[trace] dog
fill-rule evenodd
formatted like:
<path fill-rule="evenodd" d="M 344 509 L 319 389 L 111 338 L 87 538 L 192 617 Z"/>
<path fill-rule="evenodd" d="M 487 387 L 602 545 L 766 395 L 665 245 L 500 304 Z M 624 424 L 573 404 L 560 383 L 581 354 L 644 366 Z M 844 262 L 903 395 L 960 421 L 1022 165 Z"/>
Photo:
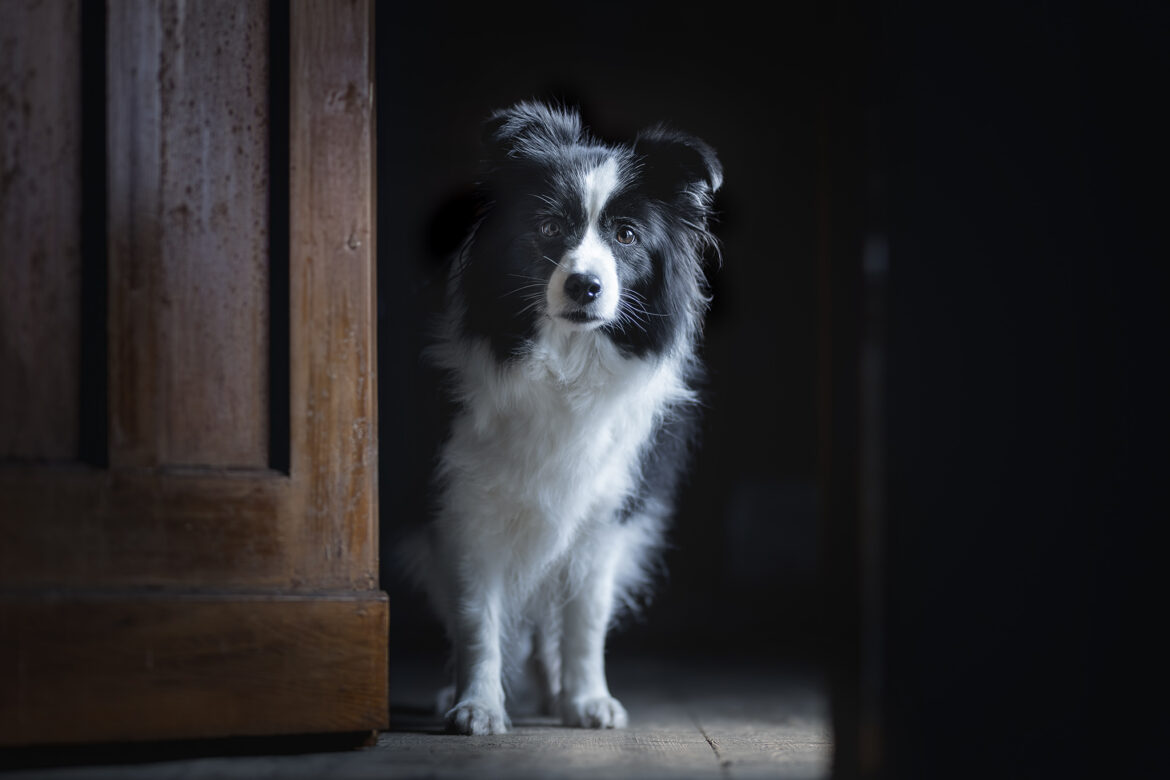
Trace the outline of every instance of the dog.
<path fill-rule="evenodd" d="M 716 154 L 706 142 L 659 124 L 624 145 L 594 139 L 574 108 L 524 101 L 491 116 L 485 126 L 486 164 L 480 186 L 483 207 L 451 266 L 445 308 L 430 356 L 447 378 L 454 414 L 436 469 L 436 511 L 425 529 L 406 545 L 407 564 L 441 617 L 452 645 L 454 680 L 445 709 L 447 730 L 462 734 L 500 734 L 511 726 L 504 699 L 526 679 L 539 694 L 541 709 L 571 727 L 618 728 L 628 724 L 627 710 L 609 691 L 604 664 L 605 637 L 616 617 L 640 603 L 652 582 L 676 490 L 696 430 L 699 365 L 696 348 L 709 302 L 703 264 L 720 250 L 711 229 L 713 197 L 724 176 Z"/>

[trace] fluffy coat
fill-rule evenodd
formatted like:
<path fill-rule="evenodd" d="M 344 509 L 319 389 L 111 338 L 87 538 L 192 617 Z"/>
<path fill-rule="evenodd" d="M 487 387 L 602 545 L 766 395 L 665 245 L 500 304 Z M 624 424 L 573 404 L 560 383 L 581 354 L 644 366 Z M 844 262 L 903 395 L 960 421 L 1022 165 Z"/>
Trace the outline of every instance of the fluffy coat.
<path fill-rule="evenodd" d="M 546 712 L 559 714 L 566 725 L 609 728 L 627 725 L 627 712 L 609 691 L 604 668 L 605 636 L 616 615 L 646 592 L 694 425 L 696 345 L 707 303 L 702 266 L 705 252 L 716 245 L 708 227 L 712 195 L 721 183 L 722 171 L 713 151 L 700 140 L 660 127 L 641 133 L 631 145 L 606 144 L 591 137 L 574 111 L 536 103 L 522 103 L 494 115 L 488 123 L 482 215 L 452 264 L 446 313 L 431 356 L 446 373 L 456 409 L 437 472 L 438 511 L 431 525 L 407 545 L 407 560 L 445 625 L 453 647 L 454 685 L 446 721 L 451 732 L 494 735 L 510 726 L 504 699 L 516 680 L 530 678 Z"/>

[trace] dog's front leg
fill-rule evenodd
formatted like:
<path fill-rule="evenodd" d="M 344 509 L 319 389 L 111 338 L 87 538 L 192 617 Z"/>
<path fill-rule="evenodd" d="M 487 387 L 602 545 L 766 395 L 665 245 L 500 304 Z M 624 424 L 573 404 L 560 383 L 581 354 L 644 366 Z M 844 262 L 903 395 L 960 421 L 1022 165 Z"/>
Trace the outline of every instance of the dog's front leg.
<path fill-rule="evenodd" d="M 610 695 L 604 669 L 604 648 L 606 635 L 614 606 L 616 559 L 620 551 L 615 546 L 594 557 L 595 563 L 582 584 L 566 604 L 563 613 L 562 664 L 562 688 L 561 697 L 562 719 L 565 725 L 595 728 L 622 728 L 628 724 L 628 716 L 622 704 Z"/>
<path fill-rule="evenodd" d="M 506 733 L 510 724 L 505 710 L 502 682 L 501 629 L 501 587 L 497 584 L 477 583 L 464 589 L 455 620 L 454 644 L 456 679 L 455 705 L 446 715 L 447 730 L 460 734 L 481 735 Z"/>

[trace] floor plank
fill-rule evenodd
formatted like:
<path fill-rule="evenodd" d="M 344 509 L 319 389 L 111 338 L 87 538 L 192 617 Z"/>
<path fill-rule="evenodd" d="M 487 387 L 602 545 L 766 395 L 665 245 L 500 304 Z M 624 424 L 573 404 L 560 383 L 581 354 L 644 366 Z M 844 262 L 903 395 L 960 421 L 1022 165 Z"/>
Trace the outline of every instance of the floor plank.
<path fill-rule="evenodd" d="M 391 672 L 392 730 L 381 734 L 373 747 L 347 752 L 190 758 L 148 763 L 27 769 L 10 776 L 40 780 L 114 780 L 244 778 L 436 778 L 607 778 L 746 780 L 750 778 L 809 779 L 828 777 L 831 752 L 825 693 L 815 677 L 797 670 L 741 663 L 670 663 L 617 659 L 611 662 L 611 689 L 631 713 L 628 729 L 599 731 L 563 728 L 553 719 L 513 713 L 514 730 L 504 736 L 466 737 L 445 734 L 433 707 L 433 696 L 442 681 L 442 671 L 427 665 L 394 664 Z"/>
<path fill-rule="evenodd" d="M 828 776 L 832 745 L 826 708 L 817 687 L 799 675 L 780 673 L 764 668 L 740 667 L 732 673 L 716 672 L 694 686 L 692 693 L 685 697 L 687 710 L 717 756 L 728 777 L 762 777 L 815 778 Z"/>

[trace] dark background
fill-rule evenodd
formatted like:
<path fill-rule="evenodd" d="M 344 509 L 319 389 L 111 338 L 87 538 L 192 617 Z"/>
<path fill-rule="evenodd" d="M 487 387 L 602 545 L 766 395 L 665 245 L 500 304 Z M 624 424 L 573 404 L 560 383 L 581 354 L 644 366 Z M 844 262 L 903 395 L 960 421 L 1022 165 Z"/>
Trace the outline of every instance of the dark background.
<path fill-rule="evenodd" d="M 505 10 L 489 4 L 454 11 L 440 3 L 378 7 L 379 169 L 379 351 L 383 527 L 388 546 L 398 527 L 428 512 L 426 487 L 439 434 L 436 378 L 421 365 L 427 322 L 439 305 L 442 264 L 467 230 L 467 196 L 476 176 L 482 123 L 491 111 L 533 97 L 579 105 L 586 123 L 599 136 L 623 140 L 660 120 L 704 138 L 717 149 L 728 183 L 716 200 L 725 266 L 710 269 L 715 298 L 703 353 L 710 370 L 701 449 L 681 498 L 666 567 L 669 573 L 644 621 L 633 621 L 613 638 L 611 648 L 688 652 L 740 649 L 771 654 L 805 653 L 815 631 L 817 611 L 812 604 L 816 559 L 816 172 L 820 97 L 826 72 L 816 40 L 822 21 L 811 9 L 798 7 L 768 14 L 688 13 L 666 7 L 600 3 L 583 9 L 562 3 Z M 385 548 L 382 580 L 394 599 L 395 642 L 415 648 L 443 647 L 422 600 L 409 597 Z"/>
<path fill-rule="evenodd" d="M 951 775 L 1141 776 L 1163 762 L 1155 705 L 1165 679 L 1150 648 L 1160 596 L 1155 536 L 1166 517 L 1166 264 L 1164 170 L 1167 6 L 1153 3 L 988 4 L 959 12 L 903 3 L 885 7 L 872 37 L 881 87 L 872 97 L 877 142 L 869 166 L 880 186 L 871 217 L 888 236 L 885 591 L 887 606 L 881 668 L 889 765 L 908 776 L 929 776 L 949 766 Z"/>
<path fill-rule="evenodd" d="M 1143 776 L 1161 762 L 1163 658 L 1154 639 L 1165 613 L 1156 531 L 1166 518 L 1166 267 L 1165 124 L 1168 12 L 1161 3 L 854 4 L 636 5 L 378 9 L 380 392 L 383 536 L 427 512 L 426 483 L 437 441 L 436 385 L 419 360 L 440 261 L 458 239 L 476 163 L 480 121 L 492 110 L 525 97 L 555 97 L 578 105 L 597 134 L 621 137 L 663 119 L 708 140 L 726 165 L 726 183 L 717 200 L 725 264 L 710 275 L 715 296 L 703 353 L 710 370 L 702 448 L 681 498 L 666 578 L 645 619 L 613 637 L 612 652 L 667 652 L 811 662 L 831 680 L 838 776 L 930 777 Z M 383 582 L 392 599 L 392 654 L 438 652 L 443 640 L 384 552 Z"/>

